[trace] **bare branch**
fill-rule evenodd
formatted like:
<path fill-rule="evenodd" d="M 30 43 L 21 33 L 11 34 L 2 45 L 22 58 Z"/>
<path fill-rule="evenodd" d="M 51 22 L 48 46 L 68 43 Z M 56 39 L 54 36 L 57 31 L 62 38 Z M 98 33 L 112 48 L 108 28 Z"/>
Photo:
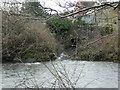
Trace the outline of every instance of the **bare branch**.
<path fill-rule="evenodd" d="M 66 9 L 64 10 L 70 13 L 72 11 L 68 9 L 71 8 L 75 6 L 75 1 L 74 3 L 69 1 L 65 1 L 65 2 L 66 3 L 62 4 L 58 1 L 56 1 L 56 4 L 60 7 Z"/>
<path fill-rule="evenodd" d="M 78 47 L 81 48 L 85 48 L 92 44 L 93 44 L 105 38 L 109 37 L 114 36 L 114 32 L 113 34 L 107 35 L 95 40 L 86 44 L 86 45 Z"/>
<path fill-rule="evenodd" d="M 113 6 L 117 6 L 115 5 L 119 3 L 117 2 L 113 2 L 111 3 L 106 3 L 99 5 L 91 7 L 81 9 L 81 10 L 74 12 L 64 16 L 61 16 L 61 18 L 66 18 L 64 17 L 72 16 L 81 12 L 83 12 L 91 10 L 98 8 L 105 7 L 105 6 L 108 7 L 116 8 Z"/>

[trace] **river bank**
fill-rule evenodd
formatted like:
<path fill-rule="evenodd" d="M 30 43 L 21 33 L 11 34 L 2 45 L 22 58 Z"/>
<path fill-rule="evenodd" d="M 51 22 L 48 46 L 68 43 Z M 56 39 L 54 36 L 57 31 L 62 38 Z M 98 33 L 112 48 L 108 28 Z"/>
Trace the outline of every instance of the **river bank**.
<path fill-rule="evenodd" d="M 117 63 L 120 61 L 116 60 L 107 60 L 109 59 L 105 60 L 101 60 L 100 58 L 100 60 L 98 59 L 94 60 L 90 59 L 92 60 L 88 59 L 89 60 L 78 58 L 80 57 L 72 57 L 66 54 L 62 53 L 57 57 L 54 57 L 54 59 L 49 59 L 43 60 L 45 59 L 40 60 L 38 59 L 36 60 L 35 58 L 31 58 L 23 59 L 15 58 L 14 60 L 6 61 L 4 59 L 2 63 L 30 63 L 43 62 L 55 61 L 60 60 L 68 60 L 69 59 L 73 61 L 86 61 L 99 62 L 113 62 Z"/>

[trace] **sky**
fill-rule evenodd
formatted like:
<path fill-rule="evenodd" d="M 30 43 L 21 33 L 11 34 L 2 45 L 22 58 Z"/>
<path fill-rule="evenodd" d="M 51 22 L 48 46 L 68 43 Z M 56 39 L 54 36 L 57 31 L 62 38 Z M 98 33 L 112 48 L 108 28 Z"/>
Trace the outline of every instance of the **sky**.
<path fill-rule="evenodd" d="M 60 2 L 63 6 L 65 2 L 68 1 L 69 3 L 69 1 L 73 3 L 78 1 L 82 1 L 80 0 L 37 0 L 40 1 L 43 6 L 51 8 L 57 10 L 59 12 L 63 12 L 64 10 L 65 9 L 60 7 L 55 3 Z M 6 2 L 5 1 L 9 2 L 7 1 L 15 1 L 15 0 L 0 0 L 0 4 L 2 1 Z M 84 1 L 99 1 L 97 0 L 81 0 Z M 24 2 L 26 0 L 16 0 L 18 1 Z M 106 0 L 109 1 L 120 1 L 118 0 Z M 75 8 L 73 7 L 71 8 L 69 9 L 72 10 Z M 35 0 L 30 0 L 33 1 L 37 1 Z M 103 0 L 98 0 L 101 1 L 105 1 Z"/>
<path fill-rule="evenodd" d="M 67 1 L 74 2 L 72 3 L 79 1 L 81 1 L 79 0 L 38 0 L 42 3 L 42 2 L 46 2 L 42 4 L 45 6 L 45 7 L 49 7 L 54 9 L 58 11 L 59 12 L 61 12 L 65 9 L 60 7 L 55 3 L 58 2 L 59 2 L 64 5 L 65 2 Z M 82 1 L 99 1 L 97 0 L 81 0 Z M 109 1 L 120 1 L 118 0 L 106 0 Z M 69 9 L 72 10 L 75 8 L 73 7 L 71 8 Z M 105 0 L 98 0 L 100 1 L 104 1 Z"/>
<path fill-rule="evenodd" d="M 47 0 L 47 3 L 45 3 L 45 7 L 49 7 L 52 8 L 58 11 L 58 12 L 61 12 L 64 11 L 64 8 L 62 8 L 57 5 L 58 2 L 61 4 L 64 5 L 66 1 L 70 1 L 70 2 L 74 3 L 74 2 L 77 2 L 78 0 Z M 73 7 L 72 8 L 69 8 L 70 10 L 73 10 Z M 42 0 L 43 2 L 45 2 L 45 0 Z M 40 0 L 41 1 L 41 0 Z"/>

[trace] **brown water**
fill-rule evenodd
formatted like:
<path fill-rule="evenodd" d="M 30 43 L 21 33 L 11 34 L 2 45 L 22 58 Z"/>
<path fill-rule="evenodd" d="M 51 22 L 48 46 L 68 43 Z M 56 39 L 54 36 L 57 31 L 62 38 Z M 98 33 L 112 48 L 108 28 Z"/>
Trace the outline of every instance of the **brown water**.
<path fill-rule="evenodd" d="M 58 73 L 64 82 L 66 82 L 66 86 L 70 87 L 72 84 L 74 87 L 83 88 L 118 88 L 118 65 L 117 63 L 109 62 L 97 62 L 79 61 L 75 61 L 67 60 L 59 61 L 61 60 L 57 60 L 52 62 L 38 63 L 15 63 L 17 64 L 7 63 L 2 65 L 2 72 L 3 70 L 2 77 L 2 87 L 5 88 L 12 88 L 17 87 L 15 88 L 22 87 L 31 87 L 35 88 L 35 86 L 38 87 L 49 87 L 47 88 L 54 87 L 58 87 L 61 85 L 57 84 L 61 81 L 56 80 L 55 77 L 52 73 L 54 73 L 55 74 L 56 74 L 55 69 L 57 69 Z M 47 67 L 49 66 L 50 71 L 48 69 Z M 54 65 L 55 67 L 55 68 L 53 67 Z M 67 83 L 70 82 L 72 83 Z M 45 65 L 47 65 L 46 67 Z M 71 81 L 68 81 L 69 80 Z"/>

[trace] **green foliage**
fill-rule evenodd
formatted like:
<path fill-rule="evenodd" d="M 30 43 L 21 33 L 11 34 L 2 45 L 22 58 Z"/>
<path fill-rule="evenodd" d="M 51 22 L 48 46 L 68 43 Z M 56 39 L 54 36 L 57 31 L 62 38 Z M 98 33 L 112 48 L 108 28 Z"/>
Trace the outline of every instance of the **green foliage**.
<path fill-rule="evenodd" d="M 81 52 L 81 53 L 77 58 L 73 58 L 73 59 L 78 60 L 83 60 L 96 61 L 117 61 L 118 59 L 118 54 L 114 52 L 106 50 L 98 50 L 100 51 L 93 52 L 89 52 L 85 51 Z"/>
<path fill-rule="evenodd" d="M 56 33 L 58 35 L 66 36 L 70 35 L 71 31 L 73 30 L 73 26 L 72 21 L 66 18 L 63 18 L 54 17 L 50 18 L 48 21 L 47 19 L 47 24 L 50 28 L 52 33 Z"/>
<path fill-rule="evenodd" d="M 89 52 L 83 52 L 82 54 L 81 52 L 80 59 L 83 60 L 89 60 L 90 54 Z"/>
<path fill-rule="evenodd" d="M 76 20 L 74 20 L 74 24 L 77 25 L 86 25 L 85 21 L 78 19 Z"/>
<path fill-rule="evenodd" d="M 114 30 L 112 25 L 111 24 L 107 24 L 104 26 L 99 26 L 99 29 L 102 36 L 109 34 L 111 34 Z"/>
<path fill-rule="evenodd" d="M 98 51 L 91 55 L 92 60 L 106 60 L 107 56 L 106 58 L 106 51 L 103 50 L 101 51 L 102 50 Z"/>
<path fill-rule="evenodd" d="M 99 60 L 104 61 L 108 60 L 109 61 L 113 61 L 118 60 L 118 56 L 117 53 L 105 50 L 101 50 L 103 51 L 99 51 L 95 53 L 92 55 L 90 56 L 92 56 L 92 60 Z"/>
<path fill-rule="evenodd" d="M 79 15 L 78 17 L 76 17 L 73 21 L 73 22 L 76 27 L 77 29 L 79 25 L 86 25 L 87 24 L 84 20 L 83 21 Z"/>
<path fill-rule="evenodd" d="M 22 7 L 22 11 L 25 13 L 30 14 L 37 17 L 41 17 L 45 18 L 48 14 L 44 9 L 40 3 L 41 2 L 25 2 L 25 3 Z"/>
<path fill-rule="evenodd" d="M 44 61 L 55 60 L 56 58 L 53 52 L 46 47 L 43 48 L 42 46 L 42 48 L 38 50 L 39 49 L 35 50 L 31 50 L 27 51 L 23 56 L 22 54 L 22 59 L 26 59 L 25 60 L 29 58 L 34 58 L 36 62 L 37 61 L 41 61 L 39 62 Z M 41 51 L 41 49 L 42 49 L 42 50 Z"/>

